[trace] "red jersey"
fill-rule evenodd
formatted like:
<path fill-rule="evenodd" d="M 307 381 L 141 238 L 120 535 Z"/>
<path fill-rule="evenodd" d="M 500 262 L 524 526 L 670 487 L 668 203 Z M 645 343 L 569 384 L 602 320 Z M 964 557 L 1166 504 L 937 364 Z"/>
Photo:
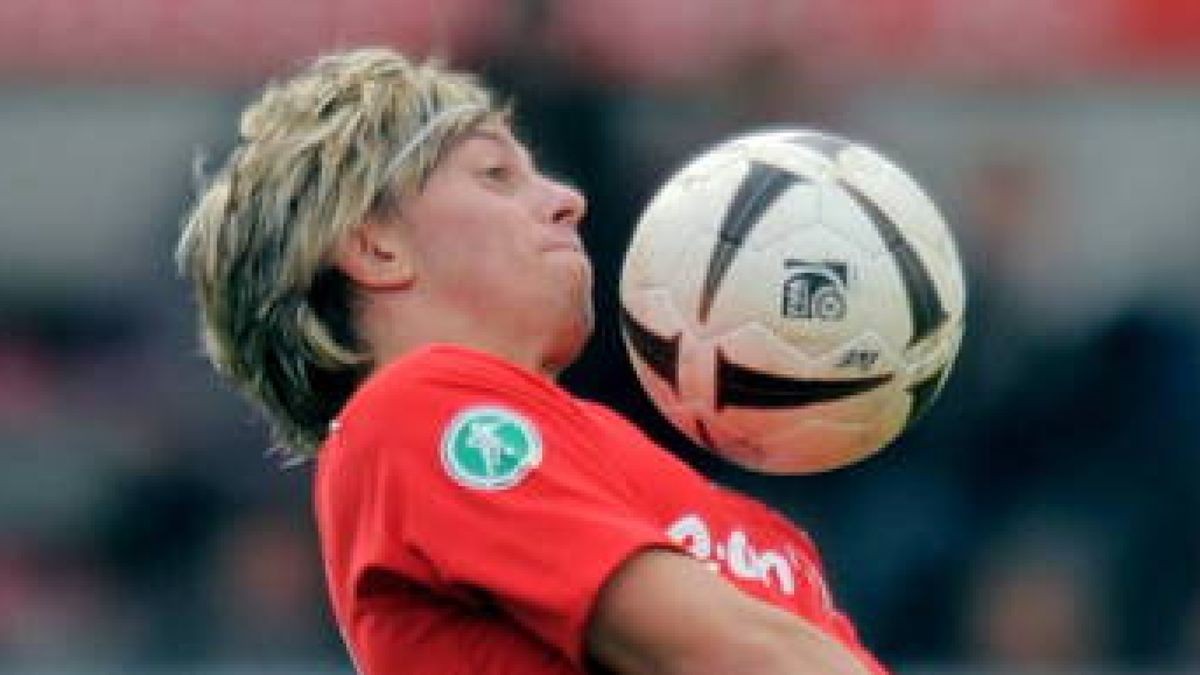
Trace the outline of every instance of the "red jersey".
<path fill-rule="evenodd" d="M 842 642 L 877 673 L 885 672 L 860 645 L 848 620 L 832 606 L 813 543 L 801 531 L 757 502 L 716 487 L 607 408 L 575 398 L 548 379 L 481 352 L 444 344 L 423 348 L 383 368 L 363 384 L 340 414 L 319 456 L 315 482 L 315 506 L 328 586 L 335 616 L 358 670 L 365 675 L 428 674 L 577 674 L 589 671 L 584 644 L 587 617 L 603 583 L 627 558 L 649 547 L 673 547 L 696 557 L 749 594 L 796 613 Z"/>

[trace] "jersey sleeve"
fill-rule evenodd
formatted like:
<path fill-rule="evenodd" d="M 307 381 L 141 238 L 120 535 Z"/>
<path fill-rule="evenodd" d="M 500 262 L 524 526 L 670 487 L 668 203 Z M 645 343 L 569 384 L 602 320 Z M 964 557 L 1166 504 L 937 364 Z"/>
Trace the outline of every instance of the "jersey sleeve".
<path fill-rule="evenodd" d="M 817 546 L 809 535 L 777 512 L 756 502 L 753 508 L 759 513 L 765 528 L 773 528 L 792 540 L 795 547 L 794 552 L 802 578 L 800 582 L 807 590 L 799 596 L 808 600 L 799 604 L 795 609 L 799 615 L 823 628 L 851 650 L 871 671 L 873 675 L 888 675 L 888 671 L 863 644 L 850 617 L 837 607 L 827 581 L 825 566 Z M 727 497 L 748 504 L 750 499 L 734 492 L 726 492 Z"/>
<path fill-rule="evenodd" d="M 576 400 L 535 375 L 490 361 L 475 361 L 467 372 L 460 367 L 425 370 L 420 376 L 374 386 L 371 402 L 343 422 L 348 433 L 360 425 L 376 446 L 384 474 L 396 477 L 397 489 L 382 491 L 383 508 L 378 511 L 389 521 L 377 530 L 392 539 L 391 545 L 368 549 L 389 552 L 386 560 L 376 561 L 438 594 L 505 615 L 583 668 L 584 634 L 594 599 L 608 577 L 626 560 L 645 547 L 675 547 L 651 519 L 636 512 L 629 485 L 605 455 L 622 449 L 598 446 L 594 417 L 586 415 Z"/>

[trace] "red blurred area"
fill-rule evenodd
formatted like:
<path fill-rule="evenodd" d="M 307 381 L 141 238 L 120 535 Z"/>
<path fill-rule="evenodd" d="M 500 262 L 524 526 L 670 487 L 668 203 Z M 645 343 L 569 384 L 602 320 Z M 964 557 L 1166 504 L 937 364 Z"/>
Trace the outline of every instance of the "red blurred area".
<path fill-rule="evenodd" d="M 358 44 L 393 44 L 415 52 L 468 54 L 482 45 L 505 10 L 504 4 L 490 0 L 446 0 L 407 2 L 384 0 L 262 0 L 254 2 L 219 0 L 7 0 L 0 4 L 0 73 L 22 77 L 113 78 L 138 80 L 181 77 L 216 83 L 258 82 L 264 75 L 286 70 L 320 52 Z"/>
<path fill-rule="evenodd" d="M 1039 78 L 1097 73 L 1155 77 L 1195 72 L 1200 66 L 1200 4 L 1189 0 L 871 0 L 862 2 L 773 0 L 560 0 L 538 8 L 547 36 L 578 66 L 601 78 L 638 82 L 676 81 L 703 76 L 748 52 L 787 55 L 806 67 L 838 77 L 869 80 L 914 74 L 954 79 L 993 75 Z M 485 59 L 494 52 L 513 3 L 484 0 L 264 0 L 250 4 L 231 0 L 122 0 L 8 0 L 0 6 L 0 74 L 23 76 L 191 78 L 209 82 L 258 82 L 263 75 L 284 70 L 320 51 L 358 44 L 390 44 L 414 53 L 446 53 L 466 61 Z"/>

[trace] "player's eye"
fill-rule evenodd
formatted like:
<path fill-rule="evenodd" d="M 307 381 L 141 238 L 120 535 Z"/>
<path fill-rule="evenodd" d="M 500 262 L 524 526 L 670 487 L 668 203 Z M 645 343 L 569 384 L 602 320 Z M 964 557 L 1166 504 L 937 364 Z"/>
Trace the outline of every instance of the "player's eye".
<path fill-rule="evenodd" d="M 482 171 L 482 175 L 486 178 L 491 181 L 503 183 L 508 182 L 512 173 L 508 165 L 498 164 L 489 166 Z"/>

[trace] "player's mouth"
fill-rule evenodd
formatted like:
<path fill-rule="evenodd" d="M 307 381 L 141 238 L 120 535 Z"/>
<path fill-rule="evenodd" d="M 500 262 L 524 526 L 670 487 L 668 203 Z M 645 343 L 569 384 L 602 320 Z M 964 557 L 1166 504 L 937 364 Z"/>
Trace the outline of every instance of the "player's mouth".
<path fill-rule="evenodd" d="M 582 242 L 576 237 L 565 237 L 563 238 L 556 238 L 545 242 L 542 247 L 543 252 L 560 251 L 568 251 L 583 254 L 585 251 Z"/>

